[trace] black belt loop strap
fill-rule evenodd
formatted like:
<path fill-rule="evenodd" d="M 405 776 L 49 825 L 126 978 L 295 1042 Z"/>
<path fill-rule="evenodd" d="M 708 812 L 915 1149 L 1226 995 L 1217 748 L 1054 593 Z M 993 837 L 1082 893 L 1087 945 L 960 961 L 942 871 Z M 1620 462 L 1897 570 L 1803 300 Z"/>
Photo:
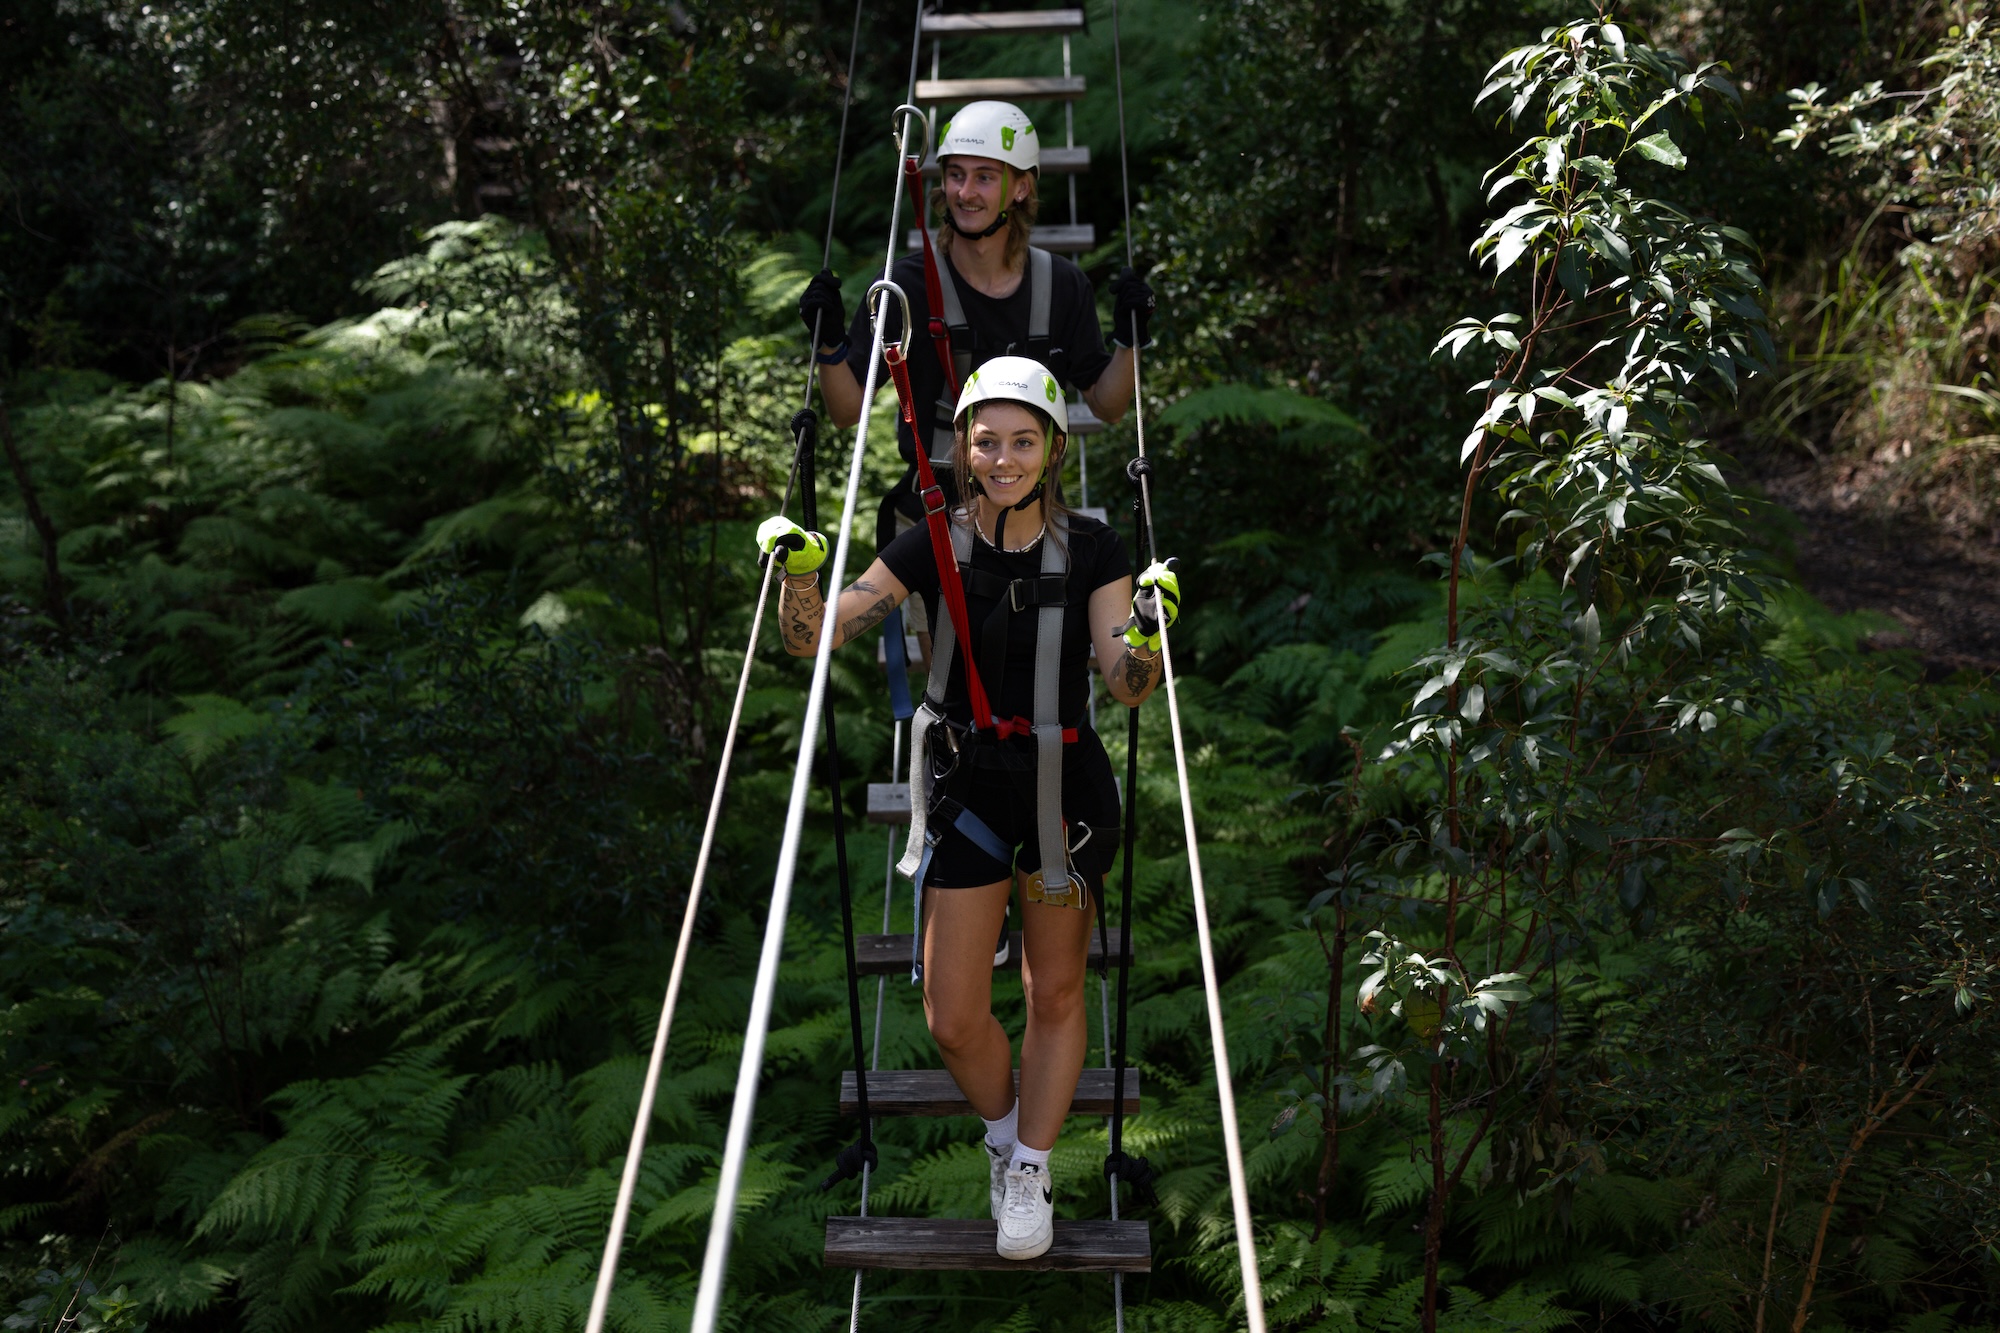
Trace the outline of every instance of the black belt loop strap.
<path fill-rule="evenodd" d="M 819 1186 L 822 1192 L 877 1165 L 877 1151 L 873 1139 L 867 1087 L 867 1062 L 864 1043 L 852 895 L 846 844 L 841 768 L 834 709 L 830 697 L 823 701 L 826 744 L 826 780 L 831 800 L 839 893 L 845 950 L 847 986 L 860 1132 L 859 1139 L 839 1152 L 833 1173 Z M 813 440 L 810 433 L 799 434 L 798 470 L 804 527 L 816 531 L 818 524 Z M 826 597 L 828 622 L 837 608 L 838 589 Z"/>

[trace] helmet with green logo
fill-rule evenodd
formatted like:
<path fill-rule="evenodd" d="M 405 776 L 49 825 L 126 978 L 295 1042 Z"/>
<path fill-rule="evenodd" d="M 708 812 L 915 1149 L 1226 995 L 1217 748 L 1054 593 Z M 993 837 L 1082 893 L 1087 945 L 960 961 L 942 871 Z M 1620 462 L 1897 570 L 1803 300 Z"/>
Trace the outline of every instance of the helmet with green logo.
<path fill-rule="evenodd" d="M 1019 171 L 1039 171 L 1039 139 L 1034 126 L 1024 111 L 1012 104 L 998 101 L 978 101 L 967 105 L 941 127 L 936 155 L 939 160 L 958 154 L 994 159 Z"/>
<path fill-rule="evenodd" d="M 955 419 L 961 429 L 966 428 L 968 411 L 982 402 L 1011 401 L 1025 405 L 1051 419 L 1055 430 L 1067 435 L 1069 426 L 1066 401 L 1055 378 L 1041 363 L 1026 357 L 1008 355 L 990 359 L 968 376 L 956 406 Z"/>

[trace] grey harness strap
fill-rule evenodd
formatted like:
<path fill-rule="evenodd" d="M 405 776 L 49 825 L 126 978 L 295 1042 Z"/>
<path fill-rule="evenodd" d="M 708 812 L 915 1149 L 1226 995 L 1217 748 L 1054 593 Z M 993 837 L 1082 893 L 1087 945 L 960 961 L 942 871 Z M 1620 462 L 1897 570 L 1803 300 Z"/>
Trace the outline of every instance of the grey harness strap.
<path fill-rule="evenodd" d="M 1041 894 L 1046 901 L 1079 907 L 1085 906 L 1081 885 L 1069 871 L 1069 851 L 1063 821 L 1063 722 L 1060 715 L 1060 665 L 1066 604 L 1043 604 L 1038 610 L 1032 728 L 1036 745 L 1037 840 L 1041 856 Z M 958 644 L 949 612 L 941 597 L 932 644 L 932 665 L 924 698 L 914 714 L 908 775 L 912 814 L 910 832 L 897 872 L 915 878 L 927 840 L 931 795 L 930 737 L 934 724 L 942 720 L 946 686 Z M 1041 574 L 1062 577 L 1068 573 L 1067 544 L 1052 533 L 1042 543 Z M 951 531 L 954 557 L 962 565 L 970 562 L 973 535 L 970 523 L 953 522 Z M 1055 525 L 1067 539 L 1068 525 L 1058 521 Z M 917 928 L 921 936 L 921 900 Z"/>
<path fill-rule="evenodd" d="M 942 597 L 938 598 L 937 621 L 932 631 L 931 667 L 924 695 L 913 717 L 908 775 L 912 815 L 905 852 L 895 869 L 906 877 L 914 877 L 924 850 L 931 797 L 930 735 L 935 724 L 943 719 L 944 701 L 951 667 L 956 651 L 956 632 L 948 607 Z M 969 563 L 973 536 L 970 522 L 959 523 L 955 516 L 950 528 L 954 557 L 960 564 Z M 917 934 L 921 936 L 920 901 Z"/>
<path fill-rule="evenodd" d="M 1037 360 L 1046 360 L 1050 329 L 1053 277 L 1053 254 L 1032 245 L 1028 250 L 1025 278 L 1029 295 L 1029 323 L 1027 355 Z M 969 338 L 960 336 L 970 329 L 949 263 L 941 255 L 937 270 L 943 309 L 940 313 L 952 336 L 954 376 L 962 387 L 972 370 Z M 930 447 L 933 468 L 942 469 L 951 466 L 956 403 L 938 398 Z"/>
<path fill-rule="evenodd" d="M 1037 819 L 1043 900 L 1082 907 L 1081 886 L 1071 873 L 1062 809 L 1063 723 L 1060 714 L 1060 686 L 1059 671 L 1066 605 L 1061 602 L 1042 605 L 1038 613 L 1032 725 L 1037 749 Z M 1066 541 L 1058 542 L 1056 533 L 1047 534 L 1043 542 L 1042 575 L 1064 576 L 1068 571 Z M 1061 889 L 1050 888 L 1058 874 L 1063 881 Z M 1062 528 L 1061 536 L 1067 537 L 1067 524 L 1055 523 Z"/>

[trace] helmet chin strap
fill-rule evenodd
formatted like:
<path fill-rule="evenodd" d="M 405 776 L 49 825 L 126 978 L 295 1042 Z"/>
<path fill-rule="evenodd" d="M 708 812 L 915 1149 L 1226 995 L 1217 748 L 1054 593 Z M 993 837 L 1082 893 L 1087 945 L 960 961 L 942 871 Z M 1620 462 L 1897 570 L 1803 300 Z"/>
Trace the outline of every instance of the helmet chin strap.
<path fill-rule="evenodd" d="M 1012 505 L 1001 508 L 996 517 L 993 545 L 998 549 L 1005 552 L 1004 538 L 1005 524 L 1009 513 L 1023 510 L 1043 497 L 1047 488 L 1047 483 L 1052 470 L 1060 466 L 1061 454 L 1059 450 L 1053 452 L 1036 484 L 1022 500 Z"/>
<path fill-rule="evenodd" d="M 994 222 L 983 230 L 971 232 L 957 222 L 952 210 L 948 206 L 945 210 L 945 221 L 957 235 L 972 240 L 980 240 L 992 236 L 1007 225 L 1011 209 L 1003 207 Z M 1003 163 L 1003 197 L 1011 197 L 1011 170 Z"/>

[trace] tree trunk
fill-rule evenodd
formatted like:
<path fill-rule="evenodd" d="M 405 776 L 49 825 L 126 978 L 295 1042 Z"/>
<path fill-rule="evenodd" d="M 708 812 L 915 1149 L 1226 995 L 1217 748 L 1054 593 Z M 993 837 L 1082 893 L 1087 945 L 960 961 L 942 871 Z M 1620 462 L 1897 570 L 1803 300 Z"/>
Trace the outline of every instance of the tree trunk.
<path fill-rule="evenodd" d="M 1845 1178 L 1868 1139 L 1911 1101 L 1921 1090 L 1934 1070 L 1926 1070 L 1894 1105 L 1888 1105 L 1890 1090 L 1885 1090 L 1865 1114 L 1862 1123 L 1857 1126 L 1828 1186 L 1791 1328 L 1793 1333 L 1803 1333 L 1808 1317 L 1827 1232 Z"/>
<path fill-rule="evenodd" d="M 53 525 L 40 505 L 37 491 L 12 429 L 10 412 L 4 398 L 0 396 L 0 441 L 4 446 L 28 519 L 40 538 L 43 551 L 48 612 L 59 628 L 67 634 L 69 623 L 66 595 L 59 565 L 57 536 Z"/>

